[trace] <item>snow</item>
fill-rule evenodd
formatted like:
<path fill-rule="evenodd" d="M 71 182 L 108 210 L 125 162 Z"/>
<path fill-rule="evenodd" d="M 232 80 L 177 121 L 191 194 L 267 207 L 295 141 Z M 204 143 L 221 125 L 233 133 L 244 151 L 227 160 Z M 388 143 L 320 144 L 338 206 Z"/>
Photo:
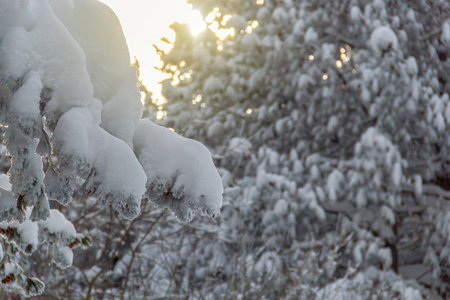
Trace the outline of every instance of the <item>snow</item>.
<path fill-rule="evenodd" d="M 0 55 L 2 59 L 2 70 L 0 75 L 5 78 L 9 77 L 20 78 L 24 76 L 31 70 L 40 73 L 42 84 L 52 90 L 52 98 L 48 103 L 45 110 L 50 122 L 54 122 L 59 115 L 74 106 L 83 106 L 91 101 L 93 90 L 86 68 L 85 54 L 73 38 L 68 34 L 67 30 L 56 17 L 48 3 L 43 1 L 42 3 L 29 5 L 27 9 L 15 9 L 12 5 L 2 14 L 11 16 L 0 24 L 3 28 L 7 28 L 0 47 Z M 20 20 L 26 19 L 24 28 L 16 19 Z"/>
<path fill-rule="evenodd" d="M 236 137 L 234 138 L 233 138 L 229 141 L 228 150 L 231 151 L 238 153 L 241 153 L 245 155 L 249 155 L 250 154 L 252 149 L 252 145 L 251 142 L 244 138 L 240 138 Z"/>
<path fill-rule="evenodd" d="M 309 75 L 305 74 L 301 74 L 299 78 L 298 83 L 299 88 L 306 88 L 310 86 L 310 85 L 314 85 L 315 83 L 314 79 Z"/>
<path fill-rule="evenodd" d="M 375 8 L 379 11 L 383 10 L 384 8 L 385 10 L 385 5 L 384 0 L 374 0 L 373 3 L 374 8 Z"/>
<path fill-rule="evenodd" d="M 388 270 L 391 267 L 392 263 L 392 257 L 391 250 L 388 248 L 383 248 L 378 250 L 378 257 L 380 257 L 383 267 L 384 270 Z"/>
<path fill-rule="evenodd" d="M 254 51 L 256 52 L 258 47 L 259 47 L 261 42 L 258 36 L 254 34 L 244 34 L 246 35 L 242 36 L 241 41 L 242 46 L 250 51 Z M 272 45 L 276 46 L 277 43 L 273 41 Z"/>
<path fill-rule="evenodd" d="M 390 49 L 394 50 L 398 50 L 398 41 L 397 36 L 391 28 L 387 26 L 380 26 L 373 30 L 370 36 L 368 43 L 372 48 L 374 50 L 375 54 L 380 55 L 386 51 L 390 50 Z"/>
<path fill-rule="evenodd" d="M 1 125 L 12 164 L 8 175 L 0 174 L 0 220 L 6 242 L 16 244 L 23 253 L 30 254 L 38 248 L 39 243 L 45 243 L 52 260 L 59 268 L 67 268 L 72 264 L 74 255 L 72 248 L 80 241 L 88 243 L 89 238 L 77 233 L 73 224 L 58 210 L 50 209 L 48 197 L 65 205 L 71 201 L 74 190 L 84 181 L 81 191 L 97 198 L 100 203 L 112 206 L 119 214 L 128 219 L 136 217 L 140 210 L 140 203 L 144 194 L 160 206 L 170 208 L 181 221 L 190 221 L 193 211 L 211 217 L 219 215 L 222 202 L 222 180 L 214 165 L 210 151 L 200 143 L 184 138 L 169 130 L 155 125 L 148 120 L 141 121 L 143 107 L 137 86 L 136 69 L 130 66 L 129 54 L 120 25 L 114 13 L 105 4 L 91 0 L 58 0 L 24 1 L 0 0 L 0 75 Z M 24 275 L 16 280 L 29 295 L 42 293 L 44 285 L 37 280 Z M 216 76 L 209 81 L 209 93 L 223 92 L 226 84 Z M 3 271 L 21 273 L 19 265 L 2 264 Z M 181 95 L 185 98 L 192 97 L 187 87 Z M 3 247 L 0 247 L 0 261 L 3 257 Z"/>
<path fill-rule="evenodd" d="M 7 112 L 2 111 L 2 126 L 6 126 L 7 149 L 13 157 L 10 176 L 0 175 L 0 219 L 11 223 L 0 225 L 15 228 L 17 235 L 9 239 L 27 253 L 31 253 L 38 245 L 38 220 L 41 236 L 49 245 L 49 251 L 57 265 L 63 268 L 70 266 L 73 259 L 72 250 L 65 245 L 76 237 L 75 228 L 59 211 L 49 209 L 47 195 L 63 204 L 70 202 L 78 177 L 85 180 L 84 192 L 95 194 L 101 203 L 110 205 L 126 218 L 134 218 L 140 212 L 140 201 L 146 190 L 146 184 L 155 182 L 173 190 L 174 197 L 183 197 L 184 204 L 179 211 L 180 216 L 190 215 L 192 210 L 211 216 L 219 215 L 222 198 L 222 181 L 215 168 L 209 151 L 201 144 L 181 137 L 148 121 L 141 122 L 142 106 L 137 86 L 136 69 L 130 66 L 128 50 L 117 18 L 108 7 L 98 1 L 25 1 L 18 3 L 7 0 L 1 0 L 0 37 L 0 55 L 2 59 L 0 79 L 15 82 L 18 86 L 2 90 L 2 96 L 10 96 L 2 106 L 7 108 Z M 44 179 L 42 158 L 34 153 L 39 139 L 40 155 L 48 156 L 50 143 L 59 159 L 49 166 Z M 223 90 L 223 83 L 217 78 L 210 83 L 212 91 Z M 28 209 L 26 215 L 17 205 L 17 195 L 24 195 L 23 201 Z M 142 154 L 150 180 L 135 155 L 134 150 Z M 143 124 L 142 132 L 135 135 L 136 127 Z M 134 149 L 133 140 L 142 146 Z M 44 133 L 44 120 L 47 126 Z"/>
<path fill-rule="evenodd" d="M 30 221 L 28 218 L 24 223 L 17 226 L 17 231 L 20 236 L 21 241 L 24 243 L 23 245 L 19 244 L 18 246 L 26 252 L 24 253 L 30 254 L 36 250 L 39 243 L 38 240 L 38 227 L 37 223 Z M 30 213 L 31 215 L 31 210 L 26 211 L 29 219 Z M 8 224 L 9 227 L 12 224 Z"/>
<path fill-rule="evenodd" d="M 23 223 L 15 222 L 4 222 L 0 223 L 0 228 L 5 229 L 13 229 L 16 233 L 8 236 L 8 240 L 16 245 L 20 249 L 24 252 L 29 255 L 36 250 L 39 244 L 38 239 L 38 227 L 37 223 L 33 222 L 29 219 L 31 214 L 31 208 L 26 211 L 26 219 Z"/>
<path fill-rule="evenodd" d="M 284 24 L 288 19 L 288 15 L 284 8 L 282 7 L 278 7 L 274 9 L 273 14 L 272 16 L 275 21 L 280 24 Z"/>
<path fill-rule="evenodd" d="M 100 199 L 103 204 L 111 204 L 120 213 L 125 217 L 131 219 L 137 216 L 140 210 L 140 204 L 141 198 L 145 191 L 146 176 L 142 167 L 133 152 L 125 142 L 111 135 L 102 129 L 97 125 L 91 125 L 88 131 L 89 148 L 88 151 L 88 158 L 92 165 L 95 173 L 94 178 L 94 186 L 96 186 L 96 194 Z"/>
<path fill-rule="evenodd" d="M 450 43 L 450 21 L 446 21 L 448 22 L 444 22 L 442 29 L 441 39 L 443 42 Z"/>
<path fill-rule="evenodd" d="M 68 240 L 75 236 L 76 232 L 74 227 L 72 223 L 66 219 L 62 213 L 57 210 L 53 209 L 50 212 L 50 218 L 46 222 L 41 224 L 47 229 L 50 234 L 59 234 L 63 240 Z"/>
<path fill-rule="evenodd" d="M 212 139 L 220 137 L 222 135 L 224 128 L 223 123 L 219 122 L 216 121 L 208 127 L 207 133 L 207 137 L 210 139 Z"/>
<path fill-rule="evenodd" d="M 50 245 L 49 249 L 49 253 L 52 259 L 52 262 L 56 264 L 60 269 L 65 269 L 69 268 L 72 264 L 73 260 L 73 253 L 70 247 L 66 246 L 59 248 L 52 245 Z"/>
<path fill-rule="evenodd" d="M 392 209 L 389 207 L 385 205 L 383 205 L 381 209 L 381 215 L 389 224 L 393 226 L 396 222 L 396 218 L 394 213 Z"/>
<path fill-rule="evenodd" d="M 224 84 L 218 77 L 214 76 L 210 76 L 205 82 L 203 87 L 203 91 L 205 94 L 206 95 L 210 95 L 223 91 L 225 88 Z"/>
<path fill-rule="evenodd" d="M 9 177 L 5 174 L 0 174 L 0 189 L 6 190 L 7 191 L 11 191 L 11 184 L 9 182 Z"/>
<path fill-rule="evenodd" d="M 10 262 L 5 262 L 0 268 L 0 275 L 2 275 L 1 277 L 3 278 L 10 274 L 18 275 L 22 273 L 23 271 L 21 267 L 16 263 L 12 261 Z"/>
<path fill-rule="evenodd" d="M 412 76 L 417 75 L 418 71 L 418 67 L 417 62 L 415 58 L 411 56 L 406 61 L 406 70 L 408 74 Z"/>
<path fill-rule="evenodd" d="M 327 130 L 330 133 L 334 132 L 337 128 L 339 124 L 339 119 L 335 116 L 331 116 L 329 120 L 328 119 Z"/>
<path fill-rule="evenodd" d="M 146 176 L 132 150 L 124 141 L 108 133 L 93 122 L 90 112 L 84 108 L 72 108 L 61 117 L 55 130 L 54 137 L 54 143 L 55 149 L 70 161 L 71 166 L 82 175 L 87 176 L 91 167 L 95 173 L 93 182 L 96 192 L 102 202 L 106 204 L 111 204 L 127 218 L 133 218 L 139 211 L 141 197 L 145 191 Z M 52 184 L 49 177 L 53 173 L 48 173 L 46 177 L 47 185 Z M 56 190 L 54 186 L 49 192 Z M 52 197 L 60 198 L 56 194 Z"/>
<path fill-rule="evenodd" d="M 293 27 L 292 32 L 294 36 L 301 36 L 304 30 L 304 20 L 300 19 L 298 20 L 297 20 Z M 261 19 L 260 17 L 259 19 Z"/>
<path fill-rule="evenodd" d="M 123 140 L 132 148 L 132 139 L 142 113 L 143 104 L 139 101 L 126 101 L 130 99 L 140 99 L 140 92 L 135 86 L 131 88 L 123 86 L 119 89 L 116 94 L 112 97 L 103 105 L 103 109 L 101 115 L 102 122 L 101 123 L 101 127 L 105 128 L 111 134 Z"/>
<path fill-rule="evenodd" d="M 363 189 L 365 188 L 360 188 L 357 193 L 356 200 L 356 204 L 357 208 L 362 208 L 366 206 L 367 206 L 368 203 L 365 190 Z"/>
<path fill-rule="evenodd" d="M 360 22 L 360 21 L 363 16 L 361 11 L 359 7 L 355 6 L 352 6 L 351 9 L 350 14 L 352 21 L 357 23 Z"/>
<path fill-rule="evenodd" d="M 446 124 L 443 116 L 442 113 L 438 113 L 435 118 L 434 123 L 435 127 L 436 126 L 438 133 L 442 134 L 444 133 L 446 128 Z"/>
<path fill-rule="evenodd" d="M 311 27 L 310 27 L 306 30 L 305 37 L 304 35 L 305 42 L 309 43 L 313 43 L 314 42 L 318 39 L 318 35 L 316 31 Z"/>
<path fill-rule="evenodd" d="M 398 162 L 394 165 L 391 176 L 392 182 L 394 186 L 398 187 L 400 186 L 403 174 L 402 173 L 402 168 L 400 163 Z"/>
<path fill-rule="evenodd" d="M 414 175 L 414 188 L 416 196 L 422 196 L 423 194 L 423 183 L 422 176 L 418 175 Z"/>
<path fill-rule="evenodd" d="M 55 129 L 52 143 L 54 147 L 55 151 L 63 155 L 74 157 L 80 157 L 81 160 L 86 160 L 88 153 L 88 124 L 92 124 L 92 117 L 89 111 L 84 108 L 73 108 L 61 116 Z"/>
<path fill-rule="evenodd" d="M 338 198 L 337 194 L 339 190 L 339 188 L 344 179 L 344 175 L 340 172 L 337 170 L 333 170 L 333 172 L 328 176 L 327 181 L 327 190 L 329 199 L 332 203 L 336 202 Z"/>
<path fill-rule="evenodd" d="M 277 201 L 274 207 L 274 211 L 275 213 L 278 217 L 282 217 L 286 215 L 287 215 L 288 211 L 288 204 L 286 200 L 282 199 L 281 199 Z"/>
<path fill-rule="evenodd" d="M 41 131 L 42 124 L 39 106 L 40 98 L 40 93 L 42 88 L 42 84 L 38 73 L 34 71 L 31 71 L 25 76 L 23 85 L 19 89 L 12 97 L 8 118 L 13 122 L 17 123 L 20 128 L 25 132 L 35 137 L 38 137 Z"/>
<path fill-rule="evenodd" d="M 161 207 L 169 207 L 181 221 L 189 221 L 192 217 L 192 211 L 196 211 L 204 215 L 215 217 L 220 213 L 223 192 L 222 181 L 213 163 L 211 154 L 207 148 L 200 143 L 180 136 L 176 133 L 166 128 L 154 124 L 149 119 L 143 119 L 136 132 L 134 140 L 135 152 L 147 175 L 147 196 Z"/>
<path fill-rule="evenodd" d="M 2 188 L 0 188 L 0 221 L 4 221 L 11 222 L 12 220 L 16 220 L 16 219 L 22 222 L 23 222 L 25 216 L 17 209 L 17 201 L 14 195 L 9 191 Z"/>

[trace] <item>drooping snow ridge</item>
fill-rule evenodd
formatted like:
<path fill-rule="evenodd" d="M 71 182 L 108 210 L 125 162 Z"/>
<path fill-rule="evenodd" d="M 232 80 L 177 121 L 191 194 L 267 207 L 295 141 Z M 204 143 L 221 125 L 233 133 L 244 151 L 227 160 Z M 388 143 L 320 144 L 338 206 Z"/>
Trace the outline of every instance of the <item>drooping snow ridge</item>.
<path fill-rule="evenodd" d="M 92 161 L 94 172 L 93 185 L 95 193 L 104 204 L 112 205 L 116 211 L 120 213 L 125 217 L 131 219 L 137 216 L 140 211 L 140 204 L 141 198 L 145 191 L 147 179 L 143 169 L 133 152 L 122 140 L 111 135 L 97 125 L 92 125 L 88 128 L 89 146 L 89 161 Z"/>
<path fill-rule="evenodd" d="M 179 220 L 186 222 L 192 219 L 192 212 L 198 212 L 203 215 L 214 217 L 220 213 L 223 189 L 222 181 L 212 161 L 212 156 L 208 149 L 199 142 L 185 138 L 166 128 L 156 125 L 147 119 L 143 119 L 139 125 L 134 138 L 135 152 L 147 175 L 147 196 L 160 207 L 169 208 Z"/>
<path fill-rule="evenodd" d="M 134 218 L 140 210 L 140 200 L 145 191 L 146 176 L 142 168 L 131 149 L 121 140 L 113 136 L 92 122 L 91 115 L 87 109 L 79 108 L 72 108 L 61 117 L 54 133 L 54 147 L 61 155 L 62 172 L 58 174 L 51 170 L 46 175 L 46 186 L 52 186 L 48 193 L 63 204 L 67 204 L 74 189 L 74 181 L 77 174 L 85 178 L 92 172 L 86 183 L 87 192 L 97 195 L 104 204 L 110 204 L 127 218 Z M 73 186 L 64 186 L 68 181 L 73 181 Z M 68 173 L 63 171 L 76 169 L 75 173 Z"/>

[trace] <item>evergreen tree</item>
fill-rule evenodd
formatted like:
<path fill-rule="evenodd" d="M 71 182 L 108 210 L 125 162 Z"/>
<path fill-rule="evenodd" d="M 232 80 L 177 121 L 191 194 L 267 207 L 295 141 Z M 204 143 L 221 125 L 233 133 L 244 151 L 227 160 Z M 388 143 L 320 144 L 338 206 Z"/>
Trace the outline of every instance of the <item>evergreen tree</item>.
<path fill-rule="evenodd" d="M 196 37 L 191 36 L 183 24 L 174 25 L 176 38 L 169 53 L 160 53 L 164 62 L 163 71 L 172 77 L 163 83 L 163 94 L 168 100 L 164 108 L 166 116 L 161 122 L 188 137 L 200 140 L 212 148 L 225 186 L 224 206 L 221 219 L 213 227 L 218 236 L 203 246 L 195 260 L 196 272 L 190 278 L 201 294 L 216 297 L 242 296 L 246 298 L 292 299 L 313 297 L 342 298 L 378 296 L 382 298 L 404 297 L 414 299 L 436 295 L 448 298 L 449 244 L 447 229 L 448 220 L 449 138 L 450 111 L 448 74 L 450 70 L 449 5 L 446 1 L 293 1 L 260 0 L 254 1 L 193 1 L 205 17 L 209 30 Z"/>

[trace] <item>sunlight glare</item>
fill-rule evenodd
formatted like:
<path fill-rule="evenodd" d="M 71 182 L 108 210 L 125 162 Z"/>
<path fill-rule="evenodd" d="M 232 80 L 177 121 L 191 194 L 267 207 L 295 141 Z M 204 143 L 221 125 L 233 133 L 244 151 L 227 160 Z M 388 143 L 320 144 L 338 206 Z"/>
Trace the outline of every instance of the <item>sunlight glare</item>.
<path fill-rule="evenodd" d="M 213 23 L 207 27 L 212 31 L 215 32 L 217 31 L 219 27 L 219 23 L 217 21 L 213 21 L 215 22 L 211 22 Z"/>
<path fill-rule="evenodd" d="M 180 82 L 180 81 L 177 75 L 174 75 L 173 77 L 173 81 L 171 83 L 172 86 L 177 86 Z"/>
<path fill-rule="evenodd" d="M 232 18 L 232 15 L 225 15 L 222 20 L 221 23 L 222 26 L 225 26 L 228 21 Z"/>
<path fill-rule="evenodd" d="M 161 86 L 157 83 L 168 77 L 155 68 L 161 68 L 162 64 L 152 45 L 154 44 L 164 51 L 168 51 L 173 45 L 165 43 L 159 39 L 165 37 L 170 41 L 175 40 L 175 34 L 168 26 L 174 22 L 187 23 L 193 35 L 197 35 L 206 29 L 206 24 L 198 11 L 193 10 L 192 5 L 186 3 L 186 0 L 130 0 L 126 1 L 120 0 L 99 0 L 108 5 L 116 14 L 120 20 L 129 49 L 131 58 L 136 56 L 139 61 L 141 68 L 141 78 L 146 86 L 154 94 L 153 98 L 162 101 Z"/>
<path fill-rule="evenodd" d="M 141 96 L 141 100 L 140 98 L 142 104 L 145 104 L 145 100 L 147 95 L 146 94 L 145 92 L 140 92 Z"/>
<path fill-rule="evenodd" d="M 213 22 L 216 17 L 216 14 L 213 12 L 210 13 L 206 16 L 205 21 L 209 24 Z"/>
<path fill-rule="evenodd" d="M 194 99 L 196 103 L 197 103 L 201 102 L 202 98 L 203 97 L 199 94 L 200 95 L 197 95 Z"/>
<path fill-rule="evenodd" d="M 341 58 L 344 63 L 349 62 L 350 61 L 350 57 L 345 54 L 341 54 Z"/>

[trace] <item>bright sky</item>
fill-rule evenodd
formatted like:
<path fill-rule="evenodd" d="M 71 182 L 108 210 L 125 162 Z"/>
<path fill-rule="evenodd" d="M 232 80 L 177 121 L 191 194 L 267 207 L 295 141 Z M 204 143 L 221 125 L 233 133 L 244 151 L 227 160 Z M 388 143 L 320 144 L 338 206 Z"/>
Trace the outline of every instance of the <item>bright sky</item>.
<path fill-rule="evenodd" d="M 196 34 L 207 28 L 199 12 L 193 10 L 192 5 L 188 5 L 185 0 L 100 0 L 112 8 L 120 20 L 129 48 L 132 62 L 135 55 L 139 61 L 141 66 L 141 77 L 148 89 L 153 92 L 156 98 L 160 98 L 160 87 L 157 83 L 163 79 L 162 73 L 153 67 L 161 67 L 162 64 L 152 45 L 162 46 L 165 44 L 159 40 L 163 37 L 167 37 L 170 41 L 174 41 L 174 33 L 168 26 L 176 21 L 189 24 L 192 32 Z"/>

